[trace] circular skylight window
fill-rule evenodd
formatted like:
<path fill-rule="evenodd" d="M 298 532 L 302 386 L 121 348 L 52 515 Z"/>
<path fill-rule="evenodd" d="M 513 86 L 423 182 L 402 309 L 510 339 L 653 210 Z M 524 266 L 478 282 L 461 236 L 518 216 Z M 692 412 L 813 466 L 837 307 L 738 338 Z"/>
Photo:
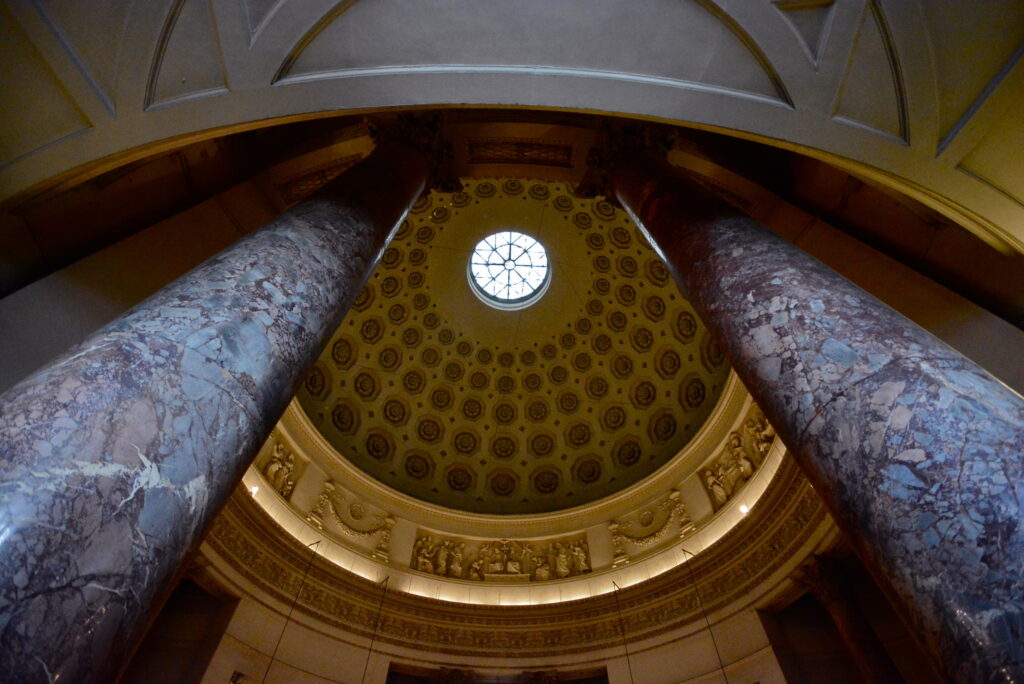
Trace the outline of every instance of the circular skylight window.
<path fill-rule="evenodd" d="M 492 307 L 505 310 L 515 310 L 525 308 L 541 298 L 550 283 L 548 258 L 544 247 L 533 237 L 514 231 L 504 231 L 487 236 L 477 244 L 469 260 L 468 275 L 471 288 L 477 297 Z"/>

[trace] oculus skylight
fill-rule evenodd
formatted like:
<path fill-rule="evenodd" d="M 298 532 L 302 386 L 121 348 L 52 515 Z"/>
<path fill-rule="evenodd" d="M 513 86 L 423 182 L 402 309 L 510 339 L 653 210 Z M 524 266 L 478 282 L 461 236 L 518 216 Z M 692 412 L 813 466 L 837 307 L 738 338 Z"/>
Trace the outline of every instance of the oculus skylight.
<path fill-rule="evenodd" d="M 550 270 L 546 250 L 535 238 L 517 231 L 502 231 L 486 237 L 476 245 L 469 260 L 468 275 L 470 285 L 476 296 L 492 307 L 505 310 L 515 310 L 524 308 L 538 301 L 546 291 L 550 281 Z"/>

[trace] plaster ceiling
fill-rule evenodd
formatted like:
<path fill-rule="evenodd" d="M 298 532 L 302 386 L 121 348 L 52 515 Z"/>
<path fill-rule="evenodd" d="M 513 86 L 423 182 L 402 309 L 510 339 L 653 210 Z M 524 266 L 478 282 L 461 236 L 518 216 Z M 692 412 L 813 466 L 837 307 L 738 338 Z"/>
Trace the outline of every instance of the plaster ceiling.
<path fill-rule="evenodd" d="M 1024 188 L 1020 153 L 1024 126 L 1018 113 L 1024 86 L 1024 5 L 1017 0 L 988 0 L 982 12 L 969 2 L 794 1 L 758 2 L 638 0 L 628 3 L 591 0 L 522 0 L 516 3 L 432 2 L 207 2 L 176 0 L 113 4 L 39 0 L 4 4 L 0 12 L 0 75 L 12 106 L 0 109 L 0 201 L 8 207 L 57 184 L 82 180 L 186 142 L 295 120 L 404 107 L 503 107 L 572 110 L 658 120 L 719 131 L 806 153 L 911 195 L 1007 252 L 1024 251 Z"/>
<path fill-rule="evenodd" d="M 380 482 L 421 500 L 464 511 L 498 514 L 520 514 L 553 511 L 591 502 L 633 484 L 671 459 L 702 425 L 720 394 L 729 371 L 721 352 L 670 279 L 667 270 L 626 215 L 606 202 L 574 199 L 562 184 L 508 179 L 476 179 L 460 193 L 432 193 L 418 202 L 344 321 L 297 393 L 302 407 L 339 453 Z M 521 311 L 501 311 L 483 304 L 469 289 L 465 266 L 473 246 L 484 236 L 505 228 L 524 231 L 542 241 L 553 264 L 550 289 L 539 302 Z"/>

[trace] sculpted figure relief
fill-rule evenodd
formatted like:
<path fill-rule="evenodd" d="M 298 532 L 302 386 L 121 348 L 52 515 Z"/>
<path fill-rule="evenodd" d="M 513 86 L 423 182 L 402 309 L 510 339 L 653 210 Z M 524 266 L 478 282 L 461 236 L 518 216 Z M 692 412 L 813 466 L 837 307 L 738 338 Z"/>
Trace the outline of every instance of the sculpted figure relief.
<path fill-rule="evenodd" d="M 430 536 L 421 536 L 416 540 L 413 551 L 414 566 L 417 571 L 434 574 L 434 564 L 432 558 L 435 548 Z"/>
<path fill-rule="evenodd" d="M 469 567 L 468 579 L 476 581 L 483 581 L 484 579 L 483 567 L 484 561 L 478 558 L 471 563 Z"/>
<path fill-rule="evenodd" d="M 386 562 L 389 560 L 390 546 L 390 541 L 393 527 L 396 523 L 396 519 L 389 513 L 383 520 L 379 539 L 373 553 L 374 557 Z"/>
<path fill-rule="evenodd" d="M 583 574 L 591 571 L 589 556 L 589 551 L 585 542 L 577 542 L 572 546 L 573 565 L 573 569 L 576 574 Z"/>
<path fill-rule="evenodd" d="M 726 448 L 704 469 L 704 482 L 715 510 L 721 508 L 752 476 L 768 455 L 775 437 L 775 432 L 763 415 L 758 412 L 743 423 L 743 433 L 735 431 L 730 434 Z"/>
<path fill-rule="evenodd" d="M 613 568 L 628 561 L 627 544 L 638 548 L 653 547 L 667 537 L 670 531 L 677 529 L 679 539 L 696 529 L 678 490 L 673 488 L 655 509 L 660 513 L 656 516 L 650 508 L 621 520 L 613 520 L 608 527 L 612 535 L 613 557 Z M 638 532 L 632 532 L 637 522 L 641 528 Z M 661 523 L 655 523 L 659 517 Z M 649 528 L 656 524 L 653 530 Z"/>
<path fill-rule="evenodd" d="M 463 574 L 463 552 L 465 545 L 462 541 L 452 544 L 451 553 L 448 565 L 448 576 L 457 578 L 461 578 Z"/>
<path fill-rule="evenodd" d="M 752 436 L 754 448 L 762 462 L 767 456 L 775 437 L 775 431 L 771 426 L 763 415 L 756 415 L 746 421 L 745 426 Z"/>
<path fill-rule="evenodd" d="M 727 502 L 729 496 L 720 478 L 710 470 L 705 470 L 704 477 L 707 488 L 710 494 L 716 510 Z"/>
<path fill-rule="evenodd" d="M 397 520 L 389 513 L 383 512 L 367 520 L 360 520 L 359 527 L 355 527 L 338 511 L 348 511 L 351 518 L 352 507 L 366 514 L 364 506 L 356 501 L 345 507 L 341 491 L 333 481 L 327 479 L 323 485 L 316 504 L 306 517 L 307 521 L 317 528 L 330 533 L 339 530 L 349 537 L 364 539 L 377 535 L 377 540 L 370 553 L 374 558 L 387 562 L 389 557 L 389 552 L 392 530 Z M 325 518 L 334 524 L 325 527 Z"/>
<path fill-rule="evenodd" d="M 295 484 L 292 475 L 294 468 L 294 454 L 285 448 L 283 444 L 277 443 L 263 469 L 263 474 L 270 485 L 287 500 Z"/>
<path fill-rule="evenodd" d="M 330 499 L 336 487 L 332 481 L 328 480 L 324 483 L 316 504 L 307 516 L 307 520 L 312 524 L 319 529 L 323 529 L 323 517 L 328 512 L 330 504 Z"/>
<path fill-rule="evenodd" d="M 486 543 L 480 546 L 479 555 L 485 559 L 485 579 L 489 576 L 495 576 L 508 575 L 515 576 L 524 574 L 524 566 L 532 550 L 531 546 L 517 541 L 506 540 Z"/>
<path fill-rule="evenodd" d="M 589 549 L 584 539 L 557 540 L 544 545 L 507 539 L 477 542 L 449 539 L 436 540 L 427 534 L 420 534 L 414 545 L 410 567 L 419 571 L 439 576 L 477 581 L 541 581 L 564 578 L 591 572 Z"/>
<path fill-rule="evenodd" d="M 555 575 L 560 579 L 569 576 L 571 569 L 571 559 L 569 553 L 564 544 L 558 543 L 553 544 L 554 555 Z"/>
<path fill-rule="evenodd" d="M 434 563 L 433 568 L 436 575 L 446 576 L 448 572 L 448 560 L 450 555 L 451 541 L 445 540 L 438 545 L 434 555 Z"/>
<path fill-rule="evenodd" d="M 547 558 L 543 556 L 534 556 L 533 558 L 534 568 L 533 579 L 537 581 L 543 581 L 551 579 L 551 572 Z"/>
<path fill-rule="evenodd" d="M 612 567 L 618 567 L 629 562 L 629 557 L 625 549 L 625 538 L 621 531 L 619 523 L 613 520 L 609 523 L 608 528 L 611 535 L 611 540 L 613 552 Z"/>

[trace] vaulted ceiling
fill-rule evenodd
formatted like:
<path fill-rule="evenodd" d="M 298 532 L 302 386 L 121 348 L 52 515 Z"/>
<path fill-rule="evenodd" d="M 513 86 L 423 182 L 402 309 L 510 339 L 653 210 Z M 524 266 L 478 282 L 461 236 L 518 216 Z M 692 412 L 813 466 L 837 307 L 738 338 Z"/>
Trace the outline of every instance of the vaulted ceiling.
<path fill-rule="evenodd" d="M 1017 110 L 1024 92 L 1024 6 L 1013 0 L 990 0 L 980 12 L 974 3 L 833 0 L 719 3 L 712 0 L 638 0 L 624 4 L 613 0 L 522 1 L 514 3 L 434 2 L 297 0 L 209 3 L 203 0 L 161 0 L 105 6 L 61 0 L 8 4 L 0 10 L 0 79 L 13 106 L 0 109 L 0 199 L 23 199 L 54 183 L 87 177 L 185 142 L 300 119 L 394 107 L 453 106 L 527 107 L 597 112 L 700 126 L 799 150 L 896 187 L 935 208 L 1001 249 L 1020 251 L 1024 245 L 1024 186 L 1019 151 L 1024 132 Z"/>
<path fill-rule="evenodd" d="M 294 154 L 363 133 L 347 121 L 316 123 L 308 120 L 410 108 L 448 108 L 452 119 L 485 121 L 491 147 L 459 146 L 456 161 L 467 180 L 466 197 L 436 193 L 424 200 L 300 391 L 305 410 L 336 450 L 380 481 L 424 500 L 465 510 L 503 513 L 557 510 L 607 493 L 656 469 L 696 431 L 726 371 L 699 324 L 684 324 L 687 306 L 661 277 L 625 216 L 569 194 L 585 163 L 588 134 L 573 134 L 560 146 L 549 129 L 602 115 L 662 121 L 711 132 L 685 143 L 690 159 L 722 161 L 826 220 L 949 284 L 1020 326 L 1019 252 L 1024 251 L 1024 119 L 1017 115 L 1024 95 L 1024 4 L 1010 0 L 985 4 L 859 0 L 736 2 L 657 0 L 525 0 L 509 3 L 294 0 L 170 0 L 108 4 L 39 0 L 0 5 L 0 77 L 8 106 L 0 107 L 0 287 L 6 293 Z M 462 292 L 466 247 L 490 225 L 512 222 L 530 220 L 562 266 L 563 277 L 537 305 L 494 324 L 496 314 Z M 695 565 L 719 568 L 717 553 L 736 561 L 718 587 L 747 600 L 785 563 L 797 563 L 825 512 L 792 471 L 785 497 L 777 494 Z M 281 529 L 245 523 L 216 525 L 211 540 L 287 603 L 306 556 L 281 549 Z M 352 162 L 325 153 L 322 166 L 304 166 L 298 174 L 261 177 L 283 208 Z M 375 625 L 370 608 L 357 614 L 322 592 L 320 618 L 339 625 Z M 642 620 L 697 619 L 676 597 L 656 610 L 639 601 L 626 608 Z M 607 601 L 594 622 L 608 633 L 583 635 L 560 627 L 572 649 L 614 643 Z M 527 148 L 550 156 L 527 173 L 516 157 Z M 432 648 L 451 648 L 455 635 L 434 631 Z M 410 536 L 400 557 L 395 542 L 393 565 L 408 568 Z M 299 557 L 286 574 L 273 558 Z M 406 641 L 413 650 L 426 643 L 418 630 Z M 273 553 L 252 552 L 256 542 L 278 545 Z M 686 582 L 680 572 L 665 579 L 680 589 Z M 477 641 L 490 644 L 510 645 L 488 633 Z M 637 593 L 662 591 L 657 582 L 639 586 Z M 608 420 L 617 408 L 624 414 L 621 428 Z"/>
<path fill-rule="evenodd" d="M 629 486 L 667 462 L 689 441 L 717 401 L 729 370 L 721 351 L 672 282 L 667 270 L 626 215 L 604 201 L 578 200 L 561 184 L 511 179 L 469 181 L 462 193 L 431 193 L 416 205 L 352 309 L 306 380 L 298 395 L 304 409 L 341 454 L 384 483 L 415 497 L 452 508 L 485 513 L 534 513 L 578 506 Z M 482 237 L 509 228 L 536 237 L 547 249 L 552 271 L 550 288 L 538 302 L 520 311 L 502 311 L 486 305 L 471 292 L 466 273 L 471 250 Z"/>

